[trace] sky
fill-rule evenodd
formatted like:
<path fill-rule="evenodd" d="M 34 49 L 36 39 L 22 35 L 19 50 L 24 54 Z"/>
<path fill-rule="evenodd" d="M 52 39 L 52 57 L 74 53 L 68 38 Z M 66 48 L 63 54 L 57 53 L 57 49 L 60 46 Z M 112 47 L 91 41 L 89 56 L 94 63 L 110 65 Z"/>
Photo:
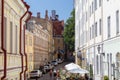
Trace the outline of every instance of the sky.
<path fill-rule="evenodd" d="M 52 10 L 56 10 L 56 14 L 59 15 L 59 20 L 63 20 L 66 21 L 70 16 L 70 14 L 73 9 L 73 0 L 25 0 L 23 1 L 27 2 L 28 5 L 30 5 L 30 11 L 31 11 L 33 16 L 36 16 L 38 11 L 39 12 L 40 12 L 41 17 L 44 18 L 45 16 L 45 10 L 48 10 L 48 15 L 51 16 L 51 12 Z"/>

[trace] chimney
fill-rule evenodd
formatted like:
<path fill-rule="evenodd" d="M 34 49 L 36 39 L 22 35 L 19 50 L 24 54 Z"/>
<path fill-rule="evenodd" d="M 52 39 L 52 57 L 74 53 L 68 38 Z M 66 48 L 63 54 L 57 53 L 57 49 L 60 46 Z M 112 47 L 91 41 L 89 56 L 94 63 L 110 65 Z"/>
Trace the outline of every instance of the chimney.
<path fill-rule="evenodd" d="M 52 10 L 52 19 L 55 20 L 56 11 L 54 10 Z"/>
<path fill-rule="evenodd" d="M 55 20 L 59 20 L 59 15 L 56 15 L 55 18 Z"/>
<path fill-rule="evenodd" d="M 40 12 L 37 12 L 37 18 L 40 18 Z"/>
<path fill-rule="evenodd" d="M 45 13 L 45 19 L 48 20 L 48 10 L 46 10 Z"/>

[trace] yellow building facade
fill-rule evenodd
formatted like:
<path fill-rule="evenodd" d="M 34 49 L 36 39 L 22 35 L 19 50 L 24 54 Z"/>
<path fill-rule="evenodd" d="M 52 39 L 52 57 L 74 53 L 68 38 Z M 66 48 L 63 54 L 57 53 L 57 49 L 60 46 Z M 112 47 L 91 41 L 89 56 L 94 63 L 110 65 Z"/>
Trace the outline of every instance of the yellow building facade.
<path fill-rule="evenodd" d="M 44 28 L 43 28 L 42 24 L 41 26 L 39 22 L 37 22 L 38 18 L 34 17 L 32 17 L 30 21 L 29 19 L 28 26 L 29 27 L 31 27 L 31 32 L 32 30 L 34 39 L 33 42 L 34 40 L 33 44 L 33 57 L 34 69 L 39 69 L 40 65 L 43 65 L 47 63 L 48 61 L 48 50 L 49 44 L 48 46 L 49 35 L 48 31 Z"/>
<path fill-rule="evenodd" d="M 64 29 L 64 21 L 62 20 L 63 21 L 55 20 L 54 20 L 52 21 L 53 25 L 53 31 L 54 45 L 55 49 L 54 50 L 54 59 L 58 59 L 59 58 L 64 59 L 65 54 L 64 51 L 64 39 L 63 35 Z"/>
<path fill-rule="evenodd" d="M 25 34 L 25 51 L 27 55 L 27 64 L 28 68 L 27 73 L 29 78 L 29 74 L 31 70 L 32 71 L 34 68 L 34 64 L 33 60 L 34 56 L 33 51 L 33 44 L 34 40 L 33 42 L 34 38 L 33 37 L 33 33 L 30 31 L 26 29 Z"/>
<path fill-rule="evenodd" d="M 0 30 L 0 34 L 1 32 L 0 37 L 1 37 L 0 40 L 0 80 L 23 80 L 25 77 L 26 63 L 23 63 L 25 59 L 24 54 L 24 27 L 26 19 L 31 15 L 28 12 L 29 7 L 26 3 L 21 0 L 1 0 L 0 3 L 2 7 L 0 7 L 1 10 L 0 15 L 0 25 L 1 23 Z"/>

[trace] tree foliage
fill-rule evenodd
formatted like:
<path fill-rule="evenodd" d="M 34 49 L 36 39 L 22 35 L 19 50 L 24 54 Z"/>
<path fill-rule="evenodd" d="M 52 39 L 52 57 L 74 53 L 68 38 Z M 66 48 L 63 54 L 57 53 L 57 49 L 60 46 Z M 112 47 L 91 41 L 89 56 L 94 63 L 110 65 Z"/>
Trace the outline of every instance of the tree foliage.
<path fill-rule="evenodd" d="M 67 20 L 65 24 L 64 35 L 64 40 L 65 44 L 67 44 L 69 51 L 74 51 L 74 47 L 75 37 L 75 9 L 72 10 L 74 11 L 72 11 L 70 16 Z"/>

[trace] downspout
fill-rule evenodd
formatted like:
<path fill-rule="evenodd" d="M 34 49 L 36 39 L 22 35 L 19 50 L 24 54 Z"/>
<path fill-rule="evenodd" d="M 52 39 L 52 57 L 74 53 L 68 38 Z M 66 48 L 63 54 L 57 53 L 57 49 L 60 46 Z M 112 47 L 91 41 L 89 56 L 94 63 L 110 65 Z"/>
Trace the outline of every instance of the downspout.
<path fill-rule="evenodd" d="M 3 55 L 4 59 L 3 58 L 4 62 L 4 66 L 3 77 L 2 75 L 1 80 L 4 80 L 6 78 L 7 70 L 7 57 L 6 50 L 4 46 L 5 41 L 4 38 L 4 34 L 5 36 L 4 32 L 5 34 L 4 30 L 5 32 L 4 27 L 4 0 L 1 1 L 2 5 L 1 3 L 2 7 L 1 16 L 2 14 L 1 19 L 1 48 L 3 51 L 4 57 Z"/>
<path fill-rule="evenodd" d="M 27 58 L 28 57 L 25 51 L 25 31 L 26 27 L 25 26 L 24 28 L 24 52 L 25 56 L 26 66 L 24 73 L 24 80 L 26 80 L 26 71 L 28 70 L 28 66 L 26 65 L 28 65 Z M 27 27 L 27 23 L 28 21 L 31 17 L 32 14 L 33 13 L 29 12 L 30 16 L 29 17 L 26 21 L 26 25 Z"/>
<path fill-rule="evenodd" d="M 24 14 L 20 19 L 20 43 L 19 41 L 20 45 L 20 49 L 21 61 L 21 66 L 22 64 L 21 68 L 22 66 L 22 71 L 20 73 L 20 80 L 22 80 L 22 75 L 24 71 L 23 62 L 23 55 L 21 51 L 21 47 L 22 49 L 21 45 L 21 41 L 22 35 L 21 37 L 22 25 L 22 19 L 24 18 L 28 11 L 29 7 L 30 6 L 27 6 L 25 2 L 22 1 L 24 0 L 21 0 L 27 8 L 27 10 Z"/>

